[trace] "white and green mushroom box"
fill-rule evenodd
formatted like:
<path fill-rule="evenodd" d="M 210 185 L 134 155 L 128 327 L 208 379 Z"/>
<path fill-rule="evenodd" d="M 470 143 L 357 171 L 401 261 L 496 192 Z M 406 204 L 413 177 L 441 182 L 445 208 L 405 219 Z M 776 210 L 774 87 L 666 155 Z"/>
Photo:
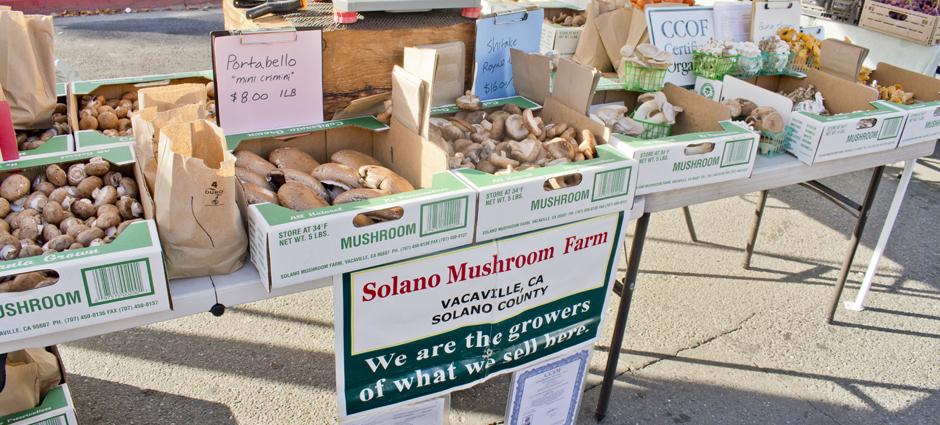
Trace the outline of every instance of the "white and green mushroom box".
<path fill-rule="evenodd" d="M 110 98 L 120 97 L 122 94 L 149 87 L 155 87 L 174 84 L 195 83 L 201 83 L 205 84 L 213 81 L 213 74 L 212 70 L 202 71 L 108 79 L 81 81 L 72 82 L 70 86 L 68 107 L 69 113 L 69 121 L 74 135 L 75 150 L 93 149 L 107 145 L 134 142 L 133 135 L 119 136 L 108 136 L 97 130 L 81 130 L 79 124 L 79 111 L 82 96 L 88 95 L 95 96 L 104 96 Z"/>
<path fill-rule="evenodd" d="M 637 178 L 637 162 L 610 146 L 600 144 L 597 148 L 597 158 L 583 161 L 564 163 L 542 168 L 534 168 L 501 175 L 494 175 L 468 168 L 453 171 L 478 192 L 478 198 L 475 241 L 480 242 L 620 211 L 632 210 Z"/>
<path fill-rule="evenodd" d="M 418 181 L 410 181 L 417 190 L 303 211 L 296 211 L 271 203 L 247 205 L 250 257 L 258 272 L 263 286 L 269 290 L 312 281 L 342 273 L 470 244 L 473 239 L 476 202 L 476 192 L 457 177 L 446 171 L 435 176 L 430 183 L 422 187 Z M 298 127 L 227 136 L 228 147 L 233 150 L 247 150 L 265 157 L 276 148 L 288 146 L 302 150 L 321 163 L 328 162 L 331 155 L 339 150 L 353 150 L 374 156 L 393 171 L 403 174 L 382 152 L 383 139 L 389 128 L 372 117 L 360 117 Z M 387 211 L 386 220 L 359 227 L 354 223 L 358 215 L 374 214 L 378 211 Z M 398 161 L 420 164 L 420 158 L 411 157 L 407 151 L 394 153 Z"/>
<path fill-rule="evenodd" d="M 8 344 L 20 339 L 89 326 L 167 310 L 171 307 L 160 242 L 155 224 L 145 206 L 145 219 L 129 224 L 111 243 L 57 252 L 50 251 L 36 256 L 0 261 L 0 280 L 31 272 L 51 273 L 59 279 L 52 285 L 20 292 L 0 292 L 0 352 Z M 49 164 L 65 165 L 99 156 L 120 170 L 134 175 L 140 190 L 143 205 L 147 205 L 150 199 L 129 145 L 118 145 L 111 147 L 56 156 L 24 159 L 0 164 L 0 179 L 14 173 L 22 173 L 30 178 L 44 171 Z"/>
<path fill-rule="evenodd" d="M 645 140 L 614 133 L 612 143 L 629 157 L 638 161 L 638 170 L 636 194 L 641 195 L 714 183 L 749 177 L 753 169 L 757 152 L 759 138 L 758 134 L 734 122 L 726 121 L 720 123 L 722 130 L 718 131 L 691 133 L 650 140 Z"/>
<path fill-rule="evenodd" d="M 895 109 L 906 113 L 905 119 L 899 142 L 897 147 L 902 147 L 924 142 L 940 140 L 940 101 L 921 102 L 907 105 L 881 100 L 880 100 L 874 103 L 883 107 Z"/>
<path fill-rule="evenodd" d="M 34 408 L 0 417 L 0 425 L 78 425 L 74 405 L 68 385 L 64 383 L 51 389 L 45 396 L 40 404 Z"/>
<path fill-rule="evenodd" d="M 830 115 L 822 115 L 806 112 L 794 112 L 786 131 L 786 137 L 789 152 L 808 165 L 870 153 L 895 149 L 898 145 L 907 113 L 878 103 L 872 103 L 874 109 L 870 110 Z"/>

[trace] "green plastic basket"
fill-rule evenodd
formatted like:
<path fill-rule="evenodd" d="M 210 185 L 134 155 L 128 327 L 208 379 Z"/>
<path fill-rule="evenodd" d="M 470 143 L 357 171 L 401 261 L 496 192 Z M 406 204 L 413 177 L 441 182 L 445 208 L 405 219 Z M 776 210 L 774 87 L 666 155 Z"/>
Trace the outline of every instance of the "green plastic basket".
<path fill-rule="evenodd" d="M 788 73 L 793 54 L 790 52 L 779 53 L 769 52 L 762 52 L 762 64 L 761 75 L 782 75 Z"/>
<path fill-rule="evenodd" d="M 789 143 L 786 136 L 787 133 L 786 130 L 778 132 L 761 131 L 758 149 L 759 154 L 764 156 L 771 157 L 785 153 L 789 147 Z"/>
<path fill-rule="evenodd" d="M 763 66 L 763 59 L 761 54 L 753 57 L 742 56 L 737 57 L 736 65 L 735 76 L 744 77 L 751 77 L 759 75 L 761 73 Z"/>
<path fill-rule="evenodd" d="M 736 69 L 736 63 L 739 56 L 717 56 L 699 51 L 693 51 L 693 71 L 695 75 L 714 80 L 721 80 L 725 75 L 729 75 L 734 73 Z"/>
<path fill-rule="evenodd" d="M 662 124 L 654 123 L 634 118 L 633 119 L 644 127 L 644 130 L 638 137 L 646 140 L 664 138 L 670 136 L 672 125 L 670 124 Z M 631 114 L 632 118 L 635 114 Z"/>
<path fill-rule="evenodd" d="M 667 68 L 661 68 L 641 67 L 631 62 L 625 60 L 622 70 L 621 79 L 623 86 L 626 91 L 642 92 L 649 92 L 660 91 L 663 89 Z"/>

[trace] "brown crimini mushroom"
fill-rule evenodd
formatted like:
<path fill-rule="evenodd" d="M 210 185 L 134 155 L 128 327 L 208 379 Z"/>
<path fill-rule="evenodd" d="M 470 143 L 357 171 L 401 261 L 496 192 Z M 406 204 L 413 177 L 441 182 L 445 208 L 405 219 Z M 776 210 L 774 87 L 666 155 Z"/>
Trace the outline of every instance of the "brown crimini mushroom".
<path fill-rule="evenodd" d="M 98 120 L 94 117 L 89 114 L 81 117 L 79 123 L 79 130 L 98 130 Z"/>
<path fill-rule="evenodd" d="M 98 207 L 97 213 L 99 216 L 112 213 L 120 216 L 120 210 L 116 205 L 112 204 L 105 204 Z"/>
<path fill-rule="evenodd" d="M 80 244 L 82 243 L 75 242 L 71 244 L 67 250 L 81 249 L 84 248 L 84 245 Z"/>
<path fill-rule="evenodd" d="M 342 164 L 334 162 L 322 164 L 317 167 L 312 174 L 314 178 L 317 178 L 321 183 L 339 187 L 345 190 L 361 187 L 359 175 L 357 170 Z"/>
<path fill-rule="evenodd" d="M 85 220 L 96 215 L 97 209 L 90 199 L 83 198 L 76 201 L 71 204 L 71 210 L 74 215 L 81 220 Z"/>
<path fill-rule="evenodd" d="M 127 119 L 130 111 L 128 107 L 124 105 L 118 104 L 118 105 L 114 110 L 116 117 L 120 119 Z"/>
<path fill-rule="evenodd" d="M 103 181 L 100 177 L 94 176 L 88 176 L 80 182 L 76 187 L 78 191 L 78 195 L 82 197 L 91 197 L 95 190 L 103 186 Z"/>
<path fill-rule="evenodd" d="M 111 186 L 118 187 L 123 176 L 120 172 L 114 171 L 109 171 L 103 178 L 103 183 Z"/>
<path fill-rule="evenodd" d="M 84 163 L 77 163 L 72 165 L 68 168 L 67 175 L 68 184 L 73 186 L 77 186 L 80 182 L 86 178 L 87 176 Z"/>
<path fill-rule="evenodd" d="M 347 149 L 340 150 L 333 153 L 330 158 L 332 162 L 344 165 L 354 170 L 357 170 L 362 167 L 368 165 L 381 165 L 381 163 L 370 155 L 353 150 Z"/>
<path fill-rule="evenodd" d="M 19 231 L 19 239 L 26 239 L 35 241 L 41 234 L 41 230 L 40 221 L 33 216 L 29 215 L 24 215 L 18 219 L 17 231 Z"/>
<path fill-rule="evenodd" d="M 61 234 L 47 241 L 43 248 L 54 250 L 52 251 L 63 251 L 69 248 L 75 241 L 74 237 L 67 235 Z"/>
<path fill-rule="evenodd" d="M 97 118 L 98 124 L 98 128 L 103 130 L 112 129 L 116 129 L 118 122 L 118 118 L 113 110 L 108 110 L 102 111 L 101 108 L 105 108 L 112 109 L 106 106 L 102 106 L 99 110 L 98 109 L 99 114 Z"/>
<path fill-rule="evenodd" d="M 19 274 L 12 280 L 4 282 L 0 285 L 0 293 L 9 292 L 23 292 L 40 287 L 41 283 L 47 278 L 42 272 L 29 272 L 27 273 Z"/>
<path fill-rule="evenodd" d="M 79 234 L 91 228 L 83 222 L 82 223 L 71 225 L 65 233 L 73 238 L 77 238 Z"/>
<path fill-rule="evenodd" d="M 0 259 L 9 260 L 17 258 L 20 250 L 20 243 L 17 238 L 9 234 L 2 234 L 0 237 Z"/>
<path fill-rule="evenodd" d="M 57 187 L 65 186 L 68 182 L 68 176 L 64 170 L 57 164 L 53 164 L 46 167 L 45 173 L 46 179 Z"/>
<path fill-rule="evenodd" d="M 33 190 L 37 192 L 42 193 L 48 197 L 51 193 L 55 190 L 56 186 L 50 182 L 44 181 L 35 186 Z"/>
<path fill-rule="evenodd" d="M 121 223 L 117 228 L 116 231 L 115 236 L 119 235 L 129 226 L 134 223 L 143 221 L 140 219 L 133 219 L 131 220 L 126 220 Z"/>
<path fill-rule="evenodd" d="M 62 186 L 64 187 L 59 187 L 52 191 L 48 196 L 49 201 L 61 204 L 65 207 L 64 204 L 67 198 L 74 198 L 78 196 L 78 190 L 73 186 Z"/>
<path fill-rule="evenodd" d="M 41 211 L 48 201 L 48 198 L 46 194 L 40 191 L 35 191 L 27 197 L 24 207 Z"/>
<path fill-rule="evenodd" d="M 95 227 L 87 228 L 78 234 L 76 238 L 76 242 L 80 243 L 88 247 L 93 241 L 97 239 L 101 239 L 105 237 L 105 233 L 103 229 Z"/>
<path fill-rule="evenodd" d="M 106 175 L 110 170 L 110 163 L 106 160 L 100 157 L 92 157 L 85 166 L 85 171 L 86 175 L 91 176 L 96 176 L 101 177 Z"/>
<path fill-rule="evenodd" d="M 268 203 L 279 204 L 277 194 L 266 186 L 260 186 L 251 182 L 243 181 L 242 185 L 245 195 L 245 200 L 249 205 L 263 203 Z"/>
<path fill-rule="evenodd" d="M 30 180 L 21 174 L 12 174 L 4 179 L 2 183 L 0 183 L 0 196 L 1 196 L 8 201 L 12 202 L 25 196 L 29 193 L 31 185 Z"/>
<path fill-rule="evenodd" d="M 268 180 L 263 176 L 252 171 L 245 167 L 240 166 L 236 166 L 235 172 L 237 179 L 243 183 L 250 183 L 260 187 L 269 188 Z M 271 173 L 281 172 L 281 170 L 274 169 Z"/>
<path fill-rule="evenodd" d="M 115 187 L 106 185 L 92 191 L 92 197 L 94 200 L 94 205 L 97 207 L 101 207 L 102 205 L 115 203 L 119 199 L 118 191 Z"/>
<path fill-rule="evenodd" d="M 372 188 L 358 188 L 349 190 L 337 196 L 333 202 L 336 205 L 370 199 L 388 195 L 388 193 L 384 191 Z"/>
<path fill-rule="evenodd" d="M 263 176 L 267 174 L 278 167 L 258 155 L 246 150 L 239 150 L 234 153 L 236 160 L 236 166 L 243 167 L 255 173 Z"/>
<path fill-rule="evenodd" d="M 270 182 L 272 186 L 278 188 L 286 182 L 296 182 L 302 184 L 310 189 L 319 196 L 325 200 L 329 201 L 329 193 L 325 188 L 321 182 L 311 175 L 295 169 L 284 169 L 282 170 L 275 170 L 268 174 L 266 182 Z"/>
<path fill-rule="evenodd" d="M 124 196 L 119 199 L 116 204 L 120 212 L 122 218 L 129 220 L 142 217 L 143 215 L 143 211 L 142 207 L 138 201 L 130 197 Z"/>
<path fill-rule="evenodd" d="M 29 243 L 21 247 L 18 258 L 25 258 L 40 255 L 44 253 L 44 249 L 37 244 L 33 243 Z"/>
<path fill-rule="evenodd" d="M 42 232 L 42 239 L 45 241 L 49 241 L 61 235 L 62 233 L 57 225 L 44 225 Z"/>
<path fill-rule="evenodd" d="M 59 223 L 59 227 L 62 233 L 68 233 L 71 228 L 76 225 L 84 224 L 82 220 L 72 216 L 67 217 Z"/>
<path fill-rule="evenodd" d="M 11 229 L 10 228 L 10 224 L 5 220 L 0 220 L 0 234 L 5 233 L 9 233 Z M 49 227 L 54 227 L 52 226 L 46 226 Z"/>
<path fill-rule="evenodd" d="M 130 119 L 126 118 L 119 118 L 116 126 L 115 129 L 120 132 L 126 132 L 133 127 L 132 126 Z"/>
<path fill-rule="evenodd" d="M 5 198 L 0 197 L 0 218 L 4 218 L 10 213 L 11 209 L 11 207 L 9 201 Z"/>
<path fill-rule="evenodd" d="M 105 230 L 109 228 L 118 226 L 122 222 L 121 217 L 118 212 L 114 212 L 102 213 L 100 211 L 98 215 L 92 224 L 92 226 Z"/>

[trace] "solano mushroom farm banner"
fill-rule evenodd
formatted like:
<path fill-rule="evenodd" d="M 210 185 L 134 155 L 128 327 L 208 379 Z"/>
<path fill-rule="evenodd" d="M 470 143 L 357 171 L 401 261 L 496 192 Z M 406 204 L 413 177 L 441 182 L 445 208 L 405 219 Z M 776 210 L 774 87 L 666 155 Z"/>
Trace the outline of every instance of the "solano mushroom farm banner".
<path fill-rule="evenodd" d="M 595 218 L 337 276 L 335 283 L 338 405 L 340 417 L 349 417 L 374 409 L 426 398 L 476 384 L 497 374 L 511 372 L 545 357 L 596 338 L 618 258 L 618 248 L 625 215 L 618 213 Z"/>

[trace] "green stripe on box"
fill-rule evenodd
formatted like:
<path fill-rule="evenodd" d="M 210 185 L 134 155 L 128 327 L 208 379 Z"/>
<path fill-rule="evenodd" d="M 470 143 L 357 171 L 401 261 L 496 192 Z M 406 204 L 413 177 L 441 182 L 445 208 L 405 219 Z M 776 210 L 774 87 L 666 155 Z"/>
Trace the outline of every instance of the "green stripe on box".
<path fill-rule="evenodd" d="M 373 116 L 364 116 L 361 117 L 339 120 L 328 121 L 315 124 L 279 129 L 260 131 L 230 135 L 226 136 L 226 142 L 229 150 L 234 150 L 241 142 L 252 139 L 278 137 L 301 135 L 316 132 L 330 130 L 347 127 L 356 127 L 371 131 L 383 131 L 389 128 L 387 125 L 379 121 Z"/>
<path fill-rule="evenodd" d="M 20 156 L 24 158 L 32 157 L 42 155 L 47 155 L 59 153 L 69 153 L 69 136 L 65 135 L 61 135 L 51 138 L 40 146 L 34 149 L 20 151 Z"/>
<path fill-rule="evenodd" d="M 502 175 L 495 175 L 468 168 L 454 170 L 454 172 L 461 175 L 476 187 L 481 188 L 504 183 L 529 179 L 535 177 L 551 177 L 571 173 L 575 173 L 582 169 L 626 160 L 630 158 L 611 146 L 603 145 L 597 146 L 598 158 L 583 161 L 562 163 L 546 167 L 533 168 Z"/>
<path fill-rule="evenodd" d="M 155 241 L 151 237 L 147 221 L 139 221 L 130 225 L 111 243 L 79 249 L 71 250 L 0 262 L 0 272 L 52 264 L 63 261 L 93 257 L 105 256 L 120 252 L 149 247 L 153 245 Z"/>
<path fill-rule="evenodd" d="M 213 79 L 213 73 L 210 69 L 205 71 L 199 71 L 157 75 L 142 76 L 95 80 L 81 81 L 72 83 L 73 93 L 77 95 L 87 94 L 95 90 L 100 87 L 108 85 L 129 84 L 145 83 L 166 80 L 202 77 L 211 80 Z"/>
<path fill-rule="evenodd" d="M 114 136 L 116 137 L 107 136 L 96 130 L 83 130 L 75 132 L 76 142 L 76 149 L 94 149 L 103 146 L 124 143 L 129 143 L 134 142 L 134 136 Z"/>
<path fill-rule="evenodd" d="M 52 411 L 68 407 L 68 402 L 64 388 L 60 385 L 50 390 L 43 399 L 41 404 L 35 408 L 12 414 L 6 416 L 0 417 L 0 425 L 5 425 L 26 420 L 30 418 L 45 414 Z"/>
<path fill-rule="evenodd" d="M 112 163 L 120 165 L 131 163 L 135 161 L 134 155 L 129 145 L 118 145 L 94 150 L 78 152 L 70 152 L 59 155 L 53 155 L 34 158 L 29 157 L 21 159 L 0 163 L 0 171 L 11 171 L 40 166 L 84 160 L 94 157 L 101 157 Z"/>
<path fill-rule="evenodd" d="M 514 96 L 512 97 L 502 98 L 484 101 L 482 103 L 484 109 L 504 106 L 508 104 L 513 104 L 523 109 L 538 109 L 542 107 L 535 102 L 522 96 Z M 432 108 L 431 111 L 431 115 L 455 114 L 461 110 L 456 105 L 452 104 L 450 105 L 444 105 Z"/>

